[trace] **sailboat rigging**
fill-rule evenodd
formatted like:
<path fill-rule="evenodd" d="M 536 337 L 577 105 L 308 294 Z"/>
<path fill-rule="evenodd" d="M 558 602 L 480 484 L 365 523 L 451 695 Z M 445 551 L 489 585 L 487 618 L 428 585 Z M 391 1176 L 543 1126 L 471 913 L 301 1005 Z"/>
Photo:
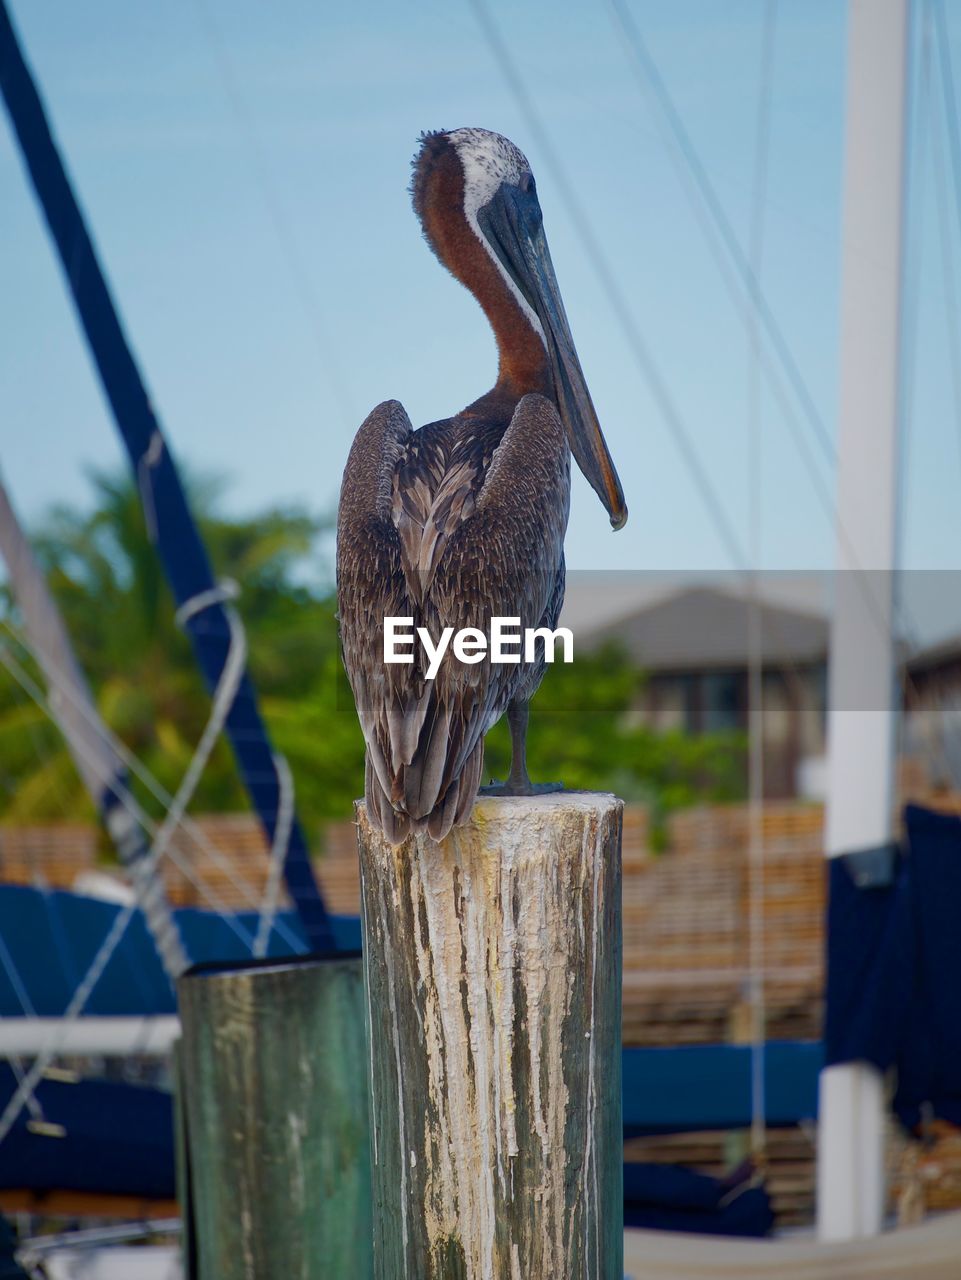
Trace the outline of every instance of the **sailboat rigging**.
<path fill-rule="evenodd" d="M 175 596 L 179 619 L 191 640 L 208 686 L 216 699 L 230 681 L 233 686 L 224 724 L 245 785 L 271 844 L 285 820 L 284 771 L 278 765 L 244 661 L 237 666 L 240 621 L 231 604 L 233 586 L 216 581 L 174 463 L 100 265 L 94 245 L 51 132 L 39 93 L 23 56 L 5 3 L 0 0 L 0 86 L 22 155 L 51 234 L 95 365 L 139 486 L 149 530 Z M 284 878 L 312 949 L 324 950 L 336 947 L 330 922 L 311 864 L 302 827 L 292 816 L 284 861 Z"/>

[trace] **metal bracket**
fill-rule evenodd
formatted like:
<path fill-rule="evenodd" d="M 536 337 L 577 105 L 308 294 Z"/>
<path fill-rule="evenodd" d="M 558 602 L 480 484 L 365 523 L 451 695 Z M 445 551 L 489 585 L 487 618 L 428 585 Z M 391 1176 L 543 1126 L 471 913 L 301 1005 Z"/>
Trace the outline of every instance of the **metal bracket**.
<path fill-rule="evenodd" d="M 894 882 L 900 847 L 898 841 L 890 841 L 881 846 L 852 852 L 840 855 L 854 884 L 861 889 L 888 888 Z"/>

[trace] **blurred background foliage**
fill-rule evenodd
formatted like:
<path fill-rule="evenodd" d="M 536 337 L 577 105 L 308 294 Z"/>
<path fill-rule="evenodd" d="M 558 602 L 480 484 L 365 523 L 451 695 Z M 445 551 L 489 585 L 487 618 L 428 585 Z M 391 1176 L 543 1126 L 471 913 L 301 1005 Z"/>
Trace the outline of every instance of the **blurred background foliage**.
<path fill-rule="evenodd" d="M 193 479 L 190 497 L 218 576 L 241 584 L 239 607 L 247 629 L 250 669 L 275 746 L 288 758 L 295 780 L 298 810 L 315 847 L 325 820 L 346 818 L 363 786 L 363 742 L 340 661 L 330 573 L 331 522 L 296 508 L 272 508 L 249 518 L 228 517 L 221 511 L 222 483 Z M 211 708 L 188 641 L 175 625 L 173 603 L 146 529 L 138 493 L 127 477 L 93 473 L 93 505 L 84 512 L 57 506 L 33 533 L 33 542 L 106 722 L 170 793 L 176 790 Z M 657 824 L 669 811 L 699 802 L 733 800 L 743 796 L 745 744 L 741 735 L 687 736 L 679 732 L 656 732 L 631 716 L 643 676 L 615 646 L 550 669 L 532 707 L 528 765 L 535 781 L 562 781 L 567 787 L 606 790 L 649 804 Z M 0 819 L 25 823 L 55 819 L 93 819 L 94 815 L 58 730 L 5 670 L 0 670 Z M 228 748 L 220 741 L 191 804 L 193 812 L 236 812 L 249 808 Z M 503 778 L 510 764 L 509 738 L 503 721 L 489 734 L 485 774 Z M 6 595 L 2 610 L 9 625 L 0 637 L 29 668 L 30 660 L 16 644 L 17 607 Z M 156 816 L 160 806 L 135 779 L 137 799 Z"/>

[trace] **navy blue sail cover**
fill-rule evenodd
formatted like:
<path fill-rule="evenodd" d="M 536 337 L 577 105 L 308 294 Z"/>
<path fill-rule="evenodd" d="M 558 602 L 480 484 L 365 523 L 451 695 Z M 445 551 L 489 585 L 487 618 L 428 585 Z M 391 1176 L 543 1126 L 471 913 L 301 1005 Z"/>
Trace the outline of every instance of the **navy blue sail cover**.
<path fill-rule="evenodd" d="M 774 1213 L 770 1197 L 764 1186 L 754 1185 L 746 1177 L 735 1185 L 686 1168 L 649 1163 L 626 1163 L 624 1167 L 624 1221 L 626 1227 L 716 1235 L 748 1237 L 762 1237 L 770 1232 L 774 1223 Z"/>
<path fill-rule="evenodd" d="M 69 1191 L 165 1200 L 175 1197 L 173 1105 L 171 1095 L 163 1090 L 117 1082 L 86 1080 L 75 1083 L 43 1079 L 35 1092 L 46 1122 L 63 1126 L 66 1136 L 53 1136 L 30 1128 L 30 1112 L 24 1109 L 0 1147 L 0 1188 L 10 1190 Z M 0 1106 L 6 1106 L 18 1085 L 9 1065 L 0 1064 Z"/>
<path fill-rule="evenodd" d="M 0 1018 L 61 1016 L 121 909 L 117 904 L 62 891 L 43 890 L 24 886 L 0 885 Z M 134 913 L 120 941 L 89 998 L 84 1013 L 99 1016 L 143 1016 L 172 1014 L 177 1010 L 172 984 L 164 971 L 140 910 Z M 180 908 L 173 913 L 187 950 L 196 962 L 242 960 L 250 958 L 250 945 L 259 924 L 257 912 L 239 912 L 229 917 L 201 908 Z M 289 937 L 306 950 L 306 938 L 298 918 L 290 911 L 280 913 L 269 939 L 267 955 L 276 958 L 290 954 Z M 358 918 L 334 916 L 330 918 L 338 950 L 356 950 L 361 944 Z"/>
<path fill-rule="evenodd" d="M 36 1093 L 46 1122 L 63 1126 L 63 1137 L 30 1129 L 30 1113 L 24 1110 L 0 1148 L 0 1189 L 30 1190 L 36 1193 L 68 1191 L 164 1200 L 176 1195 L 173 1100 L 168 1092 L 154 1088 L 101 1080 L 64 1081 L 43 1080 Z M 731 1185 L 690 1170 L 654 1165 L 625 1164 L 624 1207 L 626 1226 L 732 1235 L 766 1235 L 774 1220 L 769 1197 L 761 1187 Z M 0 1063 L 0 1108 L 6 1104 L 18 1085 L 11 1067 Z"/>
<path fill-rule="evenodd" d="M 884 1070 L 897 1067 L 896 1112 L 908 1127 L 918 1125 L 924 1110 L 961 1126 L 961 818 L 908 805 L 905 814 L 907 845 L 900 858 L 893 882 L 885 888 L 863 889 L 856 886 L 842 859 L 831 861 L 828 937 L 828 978 L 825 1041 L 827 1064 L 865 1060 Z"/>
<path fill-rule="evenodd" d="M 207 684 L 212 691 L 221 679 L 231 642 L 228 617 L 178 475 L 109 290 L 91 238 L 45 116 L 43 105 L 19 46 L 7 9 L 0 0 L 0 86 L 27 168 L 61 262 L 86 339 L 141 492 L 147 523 L 179 607 L 210 601 L 190 614 L 185 624 Z M 226 728 L 245 786 L 272 843 L 280 808 L 280 782 L 271 746 L 250 681 L 245 671 L 227 717 Z M 303 833 L 295 817 L 290 834 L 284 871 L 286 884 L 313 950 L 326 950 L 335 945 L 329 921 L 312 869 Z"/>

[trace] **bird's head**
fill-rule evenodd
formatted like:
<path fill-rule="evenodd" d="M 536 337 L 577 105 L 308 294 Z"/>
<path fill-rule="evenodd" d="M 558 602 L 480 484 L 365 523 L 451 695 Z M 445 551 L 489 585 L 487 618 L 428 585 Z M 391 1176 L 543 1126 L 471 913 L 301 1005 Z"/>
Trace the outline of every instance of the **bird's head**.
<path fill-rule="evenodd" d="M 574 458 L 607 509 L 614 529 L 622 528 L 628 517 L 623 491 L 605 442 L 576 352 L 547 245 L 535 182 L 529 163 L 518 147 L 502 135 L 478 128 L 425 134 L 413 163 L 412 191 L 414 206 L 429 244 L 442 262 L 476 295 L 492 319 L 495 308 L 513 312 L 503 330 L 509 334 L 521 324 L 528 339 L 531 330 L 544 350 L 555 400 Z"/>

